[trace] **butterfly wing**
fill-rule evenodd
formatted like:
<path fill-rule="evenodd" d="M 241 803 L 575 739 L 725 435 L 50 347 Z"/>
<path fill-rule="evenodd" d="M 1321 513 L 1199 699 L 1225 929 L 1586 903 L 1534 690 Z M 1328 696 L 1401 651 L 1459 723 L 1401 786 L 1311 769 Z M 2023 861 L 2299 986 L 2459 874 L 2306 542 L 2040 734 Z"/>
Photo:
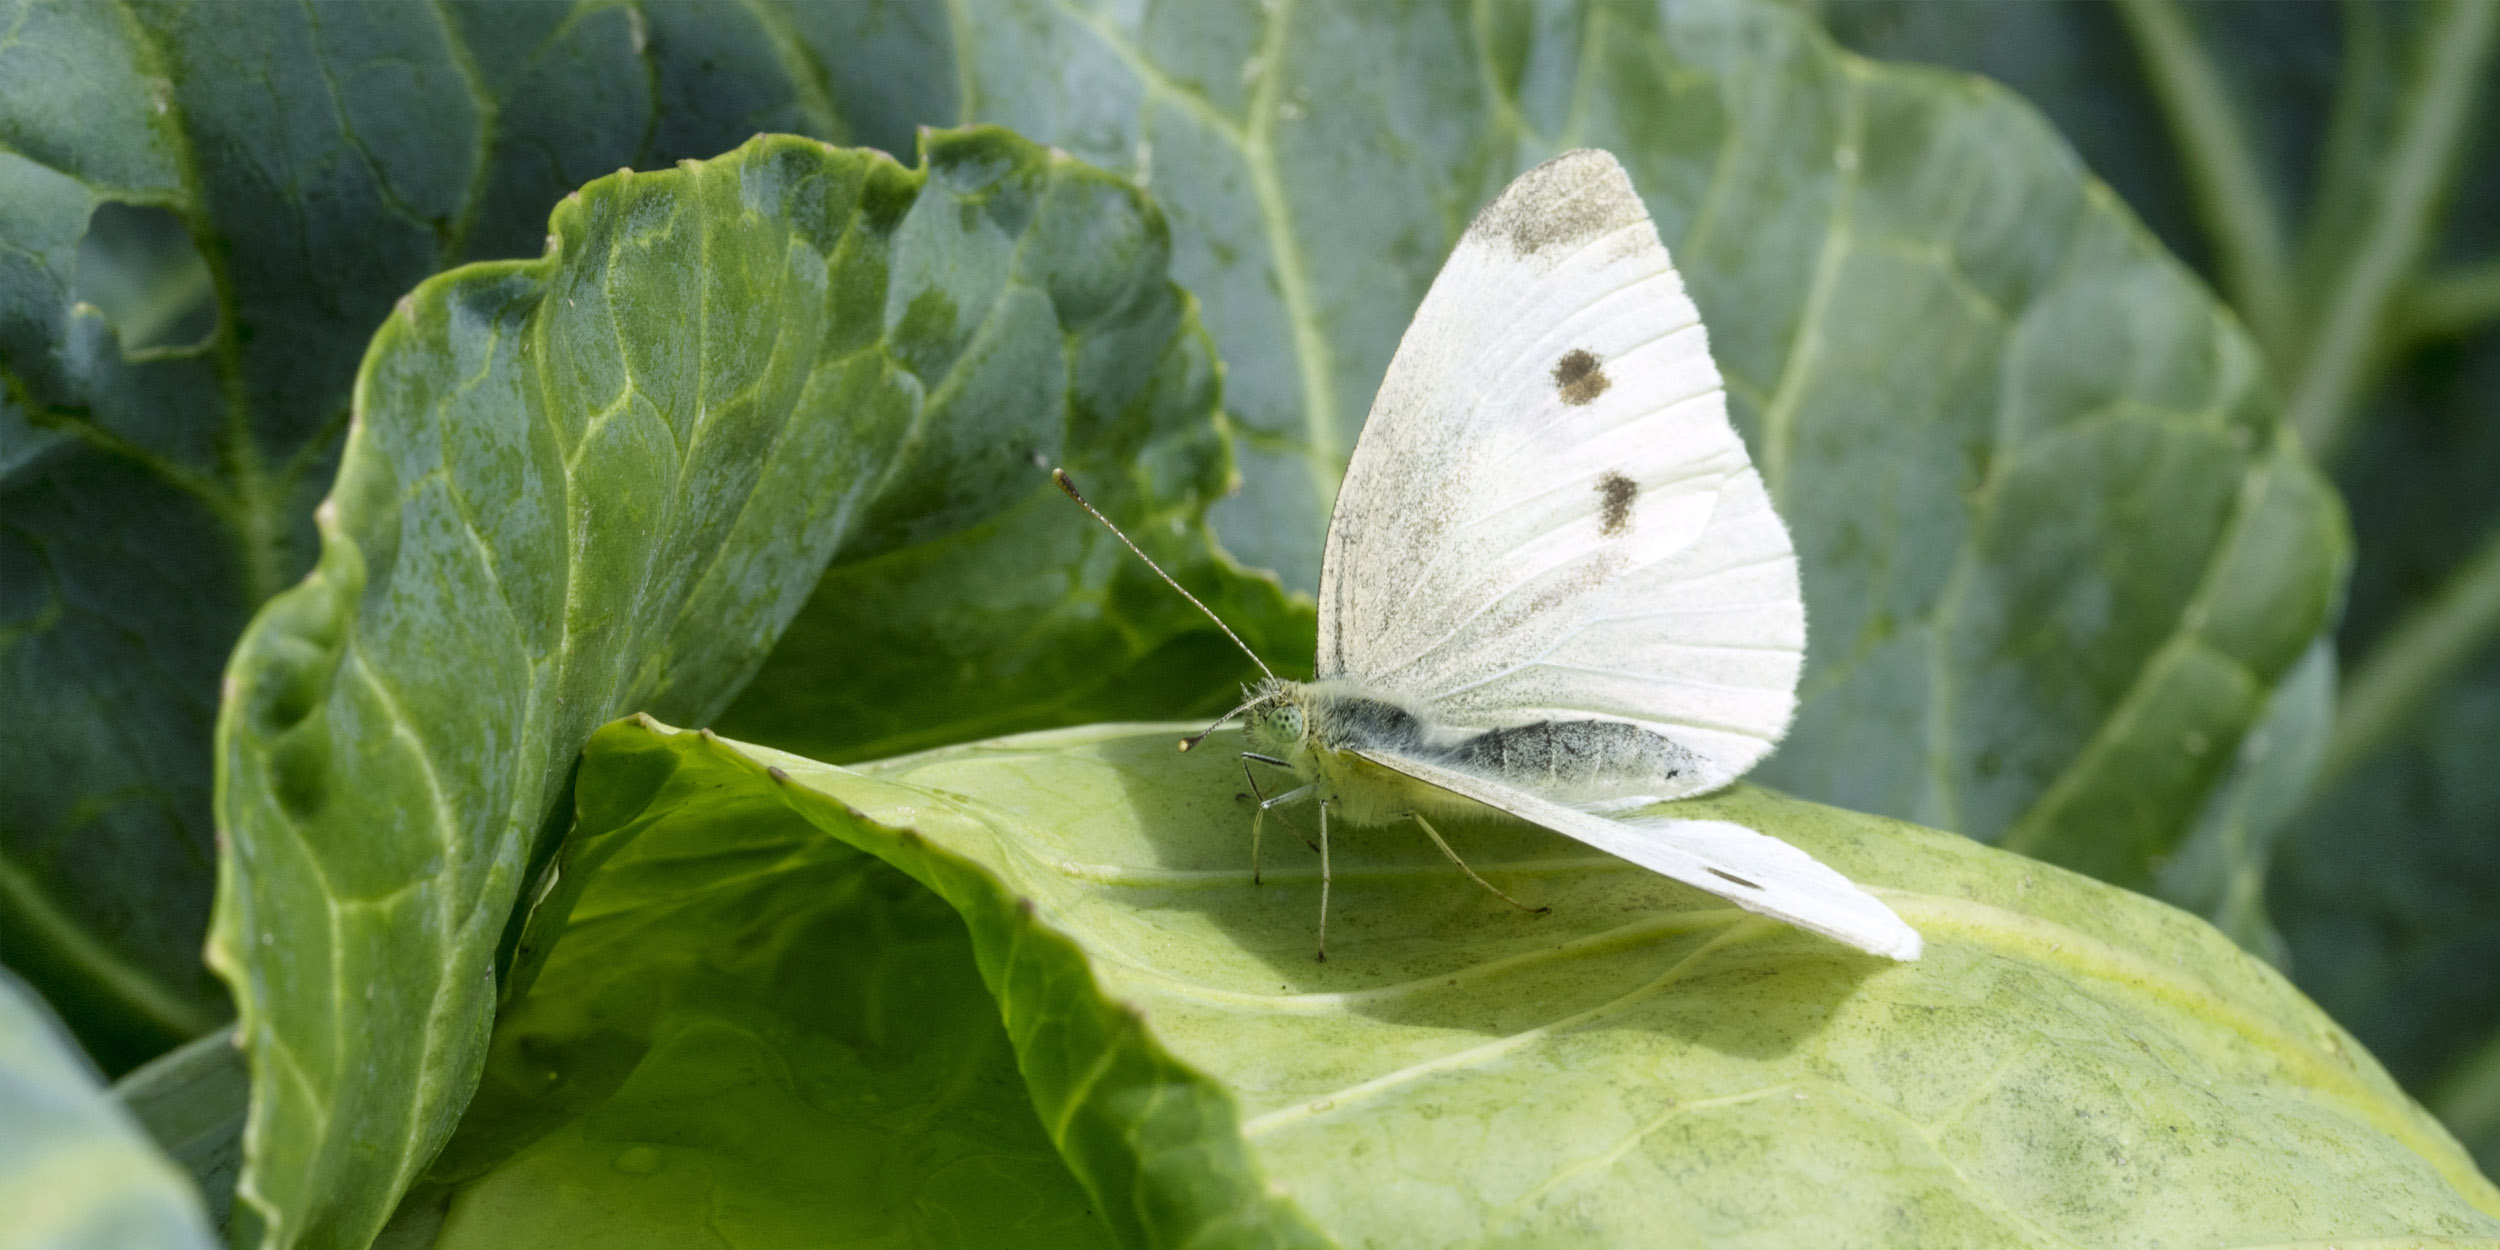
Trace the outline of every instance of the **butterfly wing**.
<path fill-rule="evenodd" d="M 1583 149 L 1525 173 L 1473 221 L 1429 291 L 1399 347 L 1354 452 L 1331 519 L 1321 581 L 1319 673 L 1411 698 L 1451 725 L 1480 728 L 1595 717 L 1635 722 L 1693 749 L 1705 765 L 1660 798 L 1718 787 L 1742 773 L 1774 746 L 1792 717 L 1804 642 L 1803 610 L 1791 541 L 1730 422 L 1703 328 L 1641 202 L 1612 156 Z"/>
<path fill-rule="evenodd" d="M 1868 952 L 1903 961 L 1917 960 L 1923 947 L 1920 936 L 1885 905 L 1833 869 L 1786 842 L 1730 822 L 1665 818 L 1619 819 L 1581 810 L 1475 775 L 1397 753 L 1365 748 L 1355 754 L 1374 764 L 1506 812 L 1766 915 Z"/>

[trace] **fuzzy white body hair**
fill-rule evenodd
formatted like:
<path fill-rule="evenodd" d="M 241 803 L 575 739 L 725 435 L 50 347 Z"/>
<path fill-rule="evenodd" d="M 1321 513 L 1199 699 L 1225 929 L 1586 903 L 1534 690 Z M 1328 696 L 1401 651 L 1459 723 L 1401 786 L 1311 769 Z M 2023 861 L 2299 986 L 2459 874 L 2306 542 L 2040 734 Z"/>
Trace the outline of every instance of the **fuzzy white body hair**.
<path fill-rule="evenodd" d="M 1250 715 L 1249 734 L 1254 745 L 1287 763 L 1341 818 L 1362 825 L 1386 824 L 1413 812 L 1457 818 L 1484 818 L 1491 814 L 1484 804 L 1379 765 L 1365 755 L 1426 760 L 1506 785 L 1527 788 L 1558 802 L 1597 811 L 1635 807 L 1704 789 L 1702 760 L 1668 739 L 1626 722 L 1598 719 L 1549 720 L 1491 730 L 1448 726 L 1420 704 L 1354 681 L 1272 682 L 1253 693 L 1264 702 Z"/>

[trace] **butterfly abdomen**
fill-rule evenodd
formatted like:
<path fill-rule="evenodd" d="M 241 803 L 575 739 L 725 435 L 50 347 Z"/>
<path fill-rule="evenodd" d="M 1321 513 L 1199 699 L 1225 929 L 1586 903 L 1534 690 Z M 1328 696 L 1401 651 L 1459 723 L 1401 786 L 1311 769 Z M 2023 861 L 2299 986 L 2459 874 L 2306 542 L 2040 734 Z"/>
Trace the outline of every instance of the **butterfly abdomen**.
<path fill-rule="evenodd" d="M 1415 708 L 1348 683 L 1324 683 L 1296 688 L 1301 702 L 1308 710 L 1313 739 L 1324 751 L 1367 750 L 1430 760 L 1567 803 L 1598 802 L 1635 796 L 1663 797 L 1705 790 L 1704 762 L 1685 746 L 1633 723 L 1603 719 L 1547 720 L 1519 726 L 1473 731 L 1432 724 Z"/>
<path fill-rule="evenodd" d="M 1654 784 L 1656 793 L 1671 793 L 1693 788 L 1698 762 L 1690 750 L 1661 735 L 1626 722 L 1592 719 L 1542 722 L 1482 732 L 1445 747 L 1440 756 L 1451 766 L 1519 785 L 1556 798 L 1607 797 L 1627 786 Z"/>

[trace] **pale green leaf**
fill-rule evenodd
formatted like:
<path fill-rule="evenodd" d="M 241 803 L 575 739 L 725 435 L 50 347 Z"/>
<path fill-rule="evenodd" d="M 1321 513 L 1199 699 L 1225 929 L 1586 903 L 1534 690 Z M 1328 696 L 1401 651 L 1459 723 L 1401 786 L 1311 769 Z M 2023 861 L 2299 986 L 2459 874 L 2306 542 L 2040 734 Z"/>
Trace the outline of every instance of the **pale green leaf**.
<path fill-rule="evenodd" d="M 0 968 L 0 1125 L 0 1246 L 6 1250 L 126 1250 L 130 1247 L 206 1250 L 218 1244 L 189 1180 L 159 1152 L 129 1115 L 107 1096 L 93 1067 L 39 997 L 14 975 Z"/>
<path fill-rule="evenodd" d="M 747 819 L 725 837 L 718 823 L 667 822 L 568 852 L 557 891 L 570 921 L 527 990 L 499 1016 L 479 1093 L 427 1180 L 404 1203 L 390 1234 L 441 1249 L 719 1243 L 732 1247 L 1081 1247 L 1113 1244 L 1037 1120 L 954 910 L 890 866 L 806 826 Z M 583 794 L 597 825 L 644 797 L 602 786 Z M 748 793 L 740 810 L 779 806 L 774 795 Z"/>
<path fill-rule="evenodd" d="M 1895 965 L 1767 921 L 1541 830 L 1506 822 L 1459 828 L 1453 843 L 1491 881 L 1554 910 L 1523 917 L 1454 872 L 1429 843 L 1403 829 L 1337 830 L 1330 960 L 1311 961 L 1319 873 L 1301 849 L 1250 884 L 1236 762 L 1223 750 L 1176 754 L 1167 728 L 1095 727 L 951 748 L 850 771 L 644 722 L 610 726 L 592 740 L 582 773 L 583 821 L 567 860 L 597 897 L 607 865 L 638 855 L 801 845 L 811 829 L 885 859 L 955 905 L 1043 1123 L 1129 1245 L 1657 1245 L 1661 1236 L 1715 1246 L 2266 1246 L 2381 1241 L 2500 1247 L 2500 1192 L 2356 1044 L 2273 971 L 2199 920 L 2157 902 L 1960 838 L 1743 788 L 1681 809 L 1772 830 L 1870 886 L 1928 939 L 1922 960 Z M 570 941 L 562 893 L 532 919 L 532 940 Z M 786 849 L 746 861 L 764 876 Z"/>

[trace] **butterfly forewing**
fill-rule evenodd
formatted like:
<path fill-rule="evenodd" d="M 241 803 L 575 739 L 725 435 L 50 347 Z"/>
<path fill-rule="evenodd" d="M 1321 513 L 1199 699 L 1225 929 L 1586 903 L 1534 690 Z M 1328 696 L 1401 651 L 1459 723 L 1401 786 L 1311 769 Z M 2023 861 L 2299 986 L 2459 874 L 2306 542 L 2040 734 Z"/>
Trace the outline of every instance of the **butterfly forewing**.
<path fill-rule="evenodd" d="M 1322 567 L 1318 673 L 1369 706 L 1416 709 L 1398 732 L 1343 732 L 1347 753 L 1419 782 L 1531 821 L 1759 912 L 1896 960 L 1918 957 L 1920 937 L 1877 899 L 1792 845 L 1724 821 L 1617 817 L 1624 808 L 1721 787 L 1777 744 L 1792 716 L 1805 639 L 1797 565 L 1789 536 L 1729 419 L 1705 333 L 1645 209 L 1612 156 L 1580 150 L 1525 173 L 1475 219 L 1430 289 L 1392 362 L 1342 483 Z M 1626 721 L 1669 739 L 1682 752 L 1632 750 L 1584 723 Z"/>
<path fill-rule="evenodd" d="M 1426 296 L 1391 365 L 1348 468 L 1329 531 L 1321 588 L 1319 674 L 1403 695 L 1453 726 L 1492 727 L 1595 716 L 1637 722 L 1694 749 L 1706 765 L 1665 796 L 1724 785 L 1771 749 L 1790 720 L 1804 643 L 1803 612 L 1790 540 L 1726 415 L 1724 392 L 1701 323 L 1642 204 L 1611 155 L 1578 150 L 1528 172 L 1476 217 Z"/>

